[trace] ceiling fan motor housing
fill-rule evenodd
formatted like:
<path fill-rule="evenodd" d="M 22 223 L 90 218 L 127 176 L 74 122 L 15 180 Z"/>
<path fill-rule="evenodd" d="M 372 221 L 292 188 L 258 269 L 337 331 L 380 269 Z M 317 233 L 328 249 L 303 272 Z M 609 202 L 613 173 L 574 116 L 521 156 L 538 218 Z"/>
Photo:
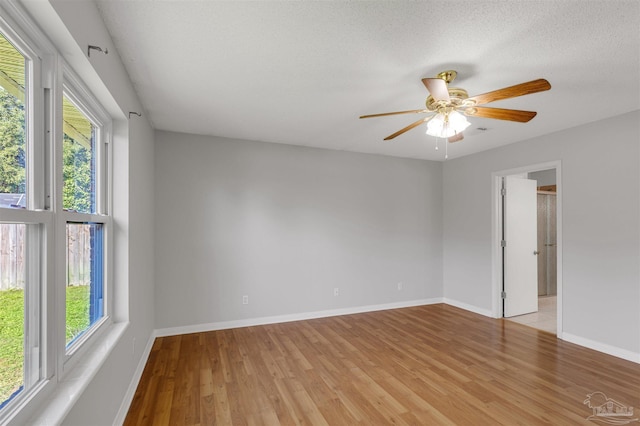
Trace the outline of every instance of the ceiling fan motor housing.
<path fill-rule="evenodd" d="M 469 106 L 463 102 L 469 97 L 467 91 L 463 89 L 454 87 L 448 87 L 448 92 L 450 97 L 450 101 L 439 100 L 435 100 L 430 94 L 426 99 L 426 108 L 430 111 L 438 111 L 444 108 L 449 108 L 454 109 L 465 106 Z"/>

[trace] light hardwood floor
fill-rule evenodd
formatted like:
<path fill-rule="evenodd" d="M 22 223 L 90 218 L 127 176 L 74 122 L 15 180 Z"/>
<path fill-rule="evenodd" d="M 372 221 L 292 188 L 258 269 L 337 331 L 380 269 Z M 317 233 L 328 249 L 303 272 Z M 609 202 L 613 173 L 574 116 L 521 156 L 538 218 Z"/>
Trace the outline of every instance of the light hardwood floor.
<path fill-rule="evenodd" d="M 450 425 L 532 425 L 545 424 L 560 425 L 595 424 L 587 419 L 594 411 L 582 402 L 595 390 L 628 407 L 640 407 L 640 365 L 583 348 L 557 339 L 551 334 L 505 320 L 488 318 L 446 305 L 433 305 L 295 322 L 158 338 L 155 342 L 124 425 L 351 425 Z"/>

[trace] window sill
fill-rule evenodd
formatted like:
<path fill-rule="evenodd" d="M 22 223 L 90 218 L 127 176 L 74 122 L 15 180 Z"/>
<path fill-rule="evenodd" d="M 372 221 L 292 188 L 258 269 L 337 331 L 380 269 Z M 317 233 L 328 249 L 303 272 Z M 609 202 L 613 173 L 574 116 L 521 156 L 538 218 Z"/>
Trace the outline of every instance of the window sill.
<path fill-rule="evenodd" d="M 129 323 L 112 323 L 102 336 L 99 342 L 94 343 L 62 379 L 58 383 L 42 404 L 42 408 L 33 415 L 28 423 L 35 425 L 47 425 L 60 424 L 64 419 L 78 399 L 102 366 L 117 343 L 127 328 Z"/>

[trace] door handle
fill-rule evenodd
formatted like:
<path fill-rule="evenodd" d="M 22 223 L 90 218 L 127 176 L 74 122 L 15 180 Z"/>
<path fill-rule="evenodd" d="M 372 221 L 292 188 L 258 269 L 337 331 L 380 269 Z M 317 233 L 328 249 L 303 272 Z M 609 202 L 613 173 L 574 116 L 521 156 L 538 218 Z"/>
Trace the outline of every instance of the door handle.
<path fill-rule="evenodd" d="M 536 250 L 532 253 L 535 255 L 539 255 L 540 253 L 540 251 Z"/>

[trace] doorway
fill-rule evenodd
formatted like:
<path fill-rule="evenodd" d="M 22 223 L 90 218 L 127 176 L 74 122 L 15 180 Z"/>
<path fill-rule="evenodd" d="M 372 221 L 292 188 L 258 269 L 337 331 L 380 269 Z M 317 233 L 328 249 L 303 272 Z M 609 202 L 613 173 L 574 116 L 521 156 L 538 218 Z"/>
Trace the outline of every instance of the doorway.
<path fill-rule="evenodd" d="M 562 316 L 561 229 L 561 184 L 560 161 L 494 173 L 494 256 L 494 317 L 504 318 L 550 332 L 560 337 L 562 333 Z M 534 262 L 536 271 L 524 272 L 528 288 L 513 286 L 514 270 L 520 271 L 519 264 L 514 269 L 514 263 L 519 261 L 515 255 L 505 256 L 505 245 L 509 246 L 509 241 L 504 241 L 506 220 L 520 224 L 505 211 L 505 206 L 515 203 L 503 197 L 503 182 L 507 177 L 526 180 L 535 182 L 536 201 L 527 205 L 526 210 L 535 209 L 537 232 L 537 241 L 532 242 L 533 250 L 528 250 L 525 255 L 529 257 L 528 263 Z M 522 304 L 522 298 L 536 298 L 537 294 L 537 300 L 527 302 L 532 308 L 527 311 L 513 313 L 513 307 Z M 512 246 L 522 242 L 512 240 L 519 239 L 519 235 L 529 233 L 518 230 L 510 235 Z"/>
<path fill-rule="evenodd" d="M 555 168 L 526 174 L 527 178 L 536 182 L 536 193 L 537 253 L 537 292 L 538 308 L 536 312 L 512 317 L 510 320 L 542 330 L 557 334 L 557 214 L 557 187 L 555 173 Z"/>

